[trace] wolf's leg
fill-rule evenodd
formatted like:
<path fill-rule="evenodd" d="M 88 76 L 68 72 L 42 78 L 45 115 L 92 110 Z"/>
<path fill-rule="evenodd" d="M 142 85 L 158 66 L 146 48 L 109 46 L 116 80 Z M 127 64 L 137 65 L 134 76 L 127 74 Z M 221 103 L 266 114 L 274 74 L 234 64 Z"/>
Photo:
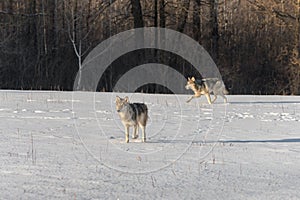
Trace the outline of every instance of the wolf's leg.
<path fill-rule="evenodd" d="M 138 126 L 136 125 L 135 124 L 133 133 L 132 138 L 134 139 L 138 138 Z"/>
<path fill-rule="evenodd" d="M 129 126 L 125 126 L 125 142 L 128 143 L 129 141 Z"/>
<path fill-rule="evenodd" d="M 214 94 L 214 98 L 212 102 L 213 104 L 217 98 L 217 96 L 218 95 Z"/>
<path fill-rule="evenodd" d="M 141 125 L 140 126 L 142 130 L 142 142 L 146 142 L 146 135 L 145 130 L 145 126 Z"/>
<path fill-rule="evenodd" d="M 227 99 L 225 95 L 224 94 L 220 94 L 224 99 L 224 103 L 227 103 Z"/>
<path fill-rule="evenodd" d="M 185 102 L 188 103 L 194 98 L 196 97 L 194 96 L 192 96 Z"/>
<path fill-rule="evenodd" d="M 205 95 L 209 104 L 212 104 L 211 99 L 209 94 L 208 93 L 206 94 Z"/>

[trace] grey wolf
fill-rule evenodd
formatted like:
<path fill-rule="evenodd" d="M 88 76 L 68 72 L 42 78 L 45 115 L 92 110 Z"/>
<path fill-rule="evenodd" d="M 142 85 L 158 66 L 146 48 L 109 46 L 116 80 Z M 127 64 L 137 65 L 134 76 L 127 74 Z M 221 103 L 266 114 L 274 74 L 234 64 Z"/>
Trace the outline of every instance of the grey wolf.
<path fill-rule="evenodd" d="M 146 142 L 146 135 L 145 131 L 146 125 L 148 118 L 148 110 L 147 106 L 143 103 L 129 103 L 129 100 L 127 96 L 124 98 L 117 96 L 116 99 L 116 109 L 120 117 L 121 121 L 125 128 L 125 142 L 128 143 L 129 141 L 129 127 L 133 126 L 134 128 L 132 136 L 133 140 L 134 139 L 138 138 L 138 125 L 142 130 L 142 142 Z"/>
<path fill-rule="evenodd" d="M 207 78 L 199 80 L 196 80 L 194 77 L 190 78 L 188 77 L 187 83 L 185 87 L 188 91 L 189 89 L 193 90 L 194 94 L 194 95 L 190 97 L 187 101 L 187 103 L 191 101 L 193 98 L 197 98 L 201 96 L 201 95 L 205 95 L 209 104 L 210 104 L 214 103 L 217 98 L 217 95 L 223 97 L 225 103 L 227 103 L 227 98 L 224 96 L 229 93 L 228 92 L 226 89 L 224 84 L 223 81 L 217 78 Z M 211 100 L 210 93 L 212 93 L 214 94 L 214 98 L 212 102 Z"/>

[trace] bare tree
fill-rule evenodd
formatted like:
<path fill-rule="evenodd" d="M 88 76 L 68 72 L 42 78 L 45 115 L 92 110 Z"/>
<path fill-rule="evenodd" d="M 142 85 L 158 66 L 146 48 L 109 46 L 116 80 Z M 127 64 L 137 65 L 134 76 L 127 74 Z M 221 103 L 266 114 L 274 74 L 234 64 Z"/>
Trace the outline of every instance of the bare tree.
<path fill-rule="evenodd" d="M 196 41 L 200 41 L 201 35 L 201 12 L 200 14 L 201 1 L 199 0 L 195 0 L 194 3 L 193 20 L 193 30 L 194 38 Z"/>
<path fill-rule="evenodd" d="M 85 6 L 81 0 L 79 4 L 77 0 L 75 0 L 74 4 L 71 4 L 70 14 L 67 19 L 68 19 L 68 35 L 73 47 L 73 49 L 78 60 L 78 83 L 76 87 L 77 90 L 85 90 L 85 88 L 80 88 L 82 79 L 82 60 L 83 56 L 87 53 L 88 49 L 84 50 L 83 49 L 83 42 L 87 37 L 89 33 L 89 32 L 84 33 L 84 25 L 83 16 L 84 6 Z"/>
<path fill-rule="evenodd" d="M 219 55 L 219 32 L 218 15 L 218 0 L 210 0 L 210 4 L 211 14 L 210 18 L 211 30 L 211 47 L 212 57 L 216 60 L 218 59 Z"/>
<path fill-rule="evenodd" d="M 186 0 L 181 3 L 184 5 L 180 6 L 181 10 L 181 16 L 177 27 L 177 31 L 182 32 L 183 32 L 187 21 L 188 13 L 190 5 L 190 0 Z"/>
<path fill-rule="evenodd" d="M 137 28 L 144 27 L 144 23 L 142 9 L 141 5 L 140 0 L 130 0 L 131 4 L 131 11 L 134 18 L 134 28 Z"/>

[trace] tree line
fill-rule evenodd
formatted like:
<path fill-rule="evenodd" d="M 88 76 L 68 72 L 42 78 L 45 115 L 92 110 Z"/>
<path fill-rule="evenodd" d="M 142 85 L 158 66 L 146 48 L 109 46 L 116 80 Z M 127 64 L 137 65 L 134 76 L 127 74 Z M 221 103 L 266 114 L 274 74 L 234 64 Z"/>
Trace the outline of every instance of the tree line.
<path fill-rule="evenodd" d="M 33 89 L 56 90 L 72 90 L 75 77 L 84 59 L 91 50 L 101 42 L 113 35 L 133 28 L 146 27 L 156 27 L 169 28 L 186 34 L 201 44 L 210 54 L 216 63 L 231 94 L 300 94 L 300 0 L 292 0 L 288 1 L 280 0 L 180 0 L 76 0 L 1 0 L 0 5 L 0 89 Z M 149 62 L 159 62 L 175 68 L 187 77 L 194 74 L 193 68 L 186 61 L 167 52 L 148 49 L 139 51 L 121 58 L 111 64 L 99 82 L 99 91 L 111 91 L 118 78 L 132 67 Z M 169 92 L 167 88 L 150 84 L 139 88 L 142 92 Z M 142 62 L 137 62 L 142 57 Z"/>

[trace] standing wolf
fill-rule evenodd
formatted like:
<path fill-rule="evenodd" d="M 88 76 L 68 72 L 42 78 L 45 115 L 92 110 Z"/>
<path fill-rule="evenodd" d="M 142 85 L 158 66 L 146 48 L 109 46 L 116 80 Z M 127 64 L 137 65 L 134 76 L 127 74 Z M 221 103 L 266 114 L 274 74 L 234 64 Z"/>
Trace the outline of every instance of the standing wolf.
<path fill-rule="evenodd" d="M 211 78 L 201 79 L 200 81 L 195 79 L 194 77 L 190 78 L 188 76 L 188 80 L 187 83 L 185 87 L 187 90 L 189 89 L 193 90 L 194 94 L 194 95 L 190 97 L 187 101 L 187 103 L 191 101 L 193 98 L 197 98 L 201 96 L 201 95 L 205 95 L 209 104 L 213 103 L 217 98 L 217 95 L 223 96 L 225 104 L 227 102 L 227 98 L 224 96 L 229 93 L 228 92 L 226 89 L 224 84 L 223 81 L 217 78 Z M 210 93 L 212 93 L 214 94 L 214 98 L 211 102 Z"/>
<path fill-rule="evenodd" d="M 125 140 L 127 144 L 129 141 L 129 127 L 133 125 L 134 129 L 132 137 L 134 139 L 138 138 L 138 127 L 139 125 L 142 130 L 142 142 L 146 142 L 146 136 L 145 129 L 148 117 L 148 109 L 146 105 L 142 103 L 129 103 L 129 101 L 128 97 L 122 98 L 121 99 L 118 95 L 116 98 L 116 109 L 118 113 L 125 128 Z"/>

